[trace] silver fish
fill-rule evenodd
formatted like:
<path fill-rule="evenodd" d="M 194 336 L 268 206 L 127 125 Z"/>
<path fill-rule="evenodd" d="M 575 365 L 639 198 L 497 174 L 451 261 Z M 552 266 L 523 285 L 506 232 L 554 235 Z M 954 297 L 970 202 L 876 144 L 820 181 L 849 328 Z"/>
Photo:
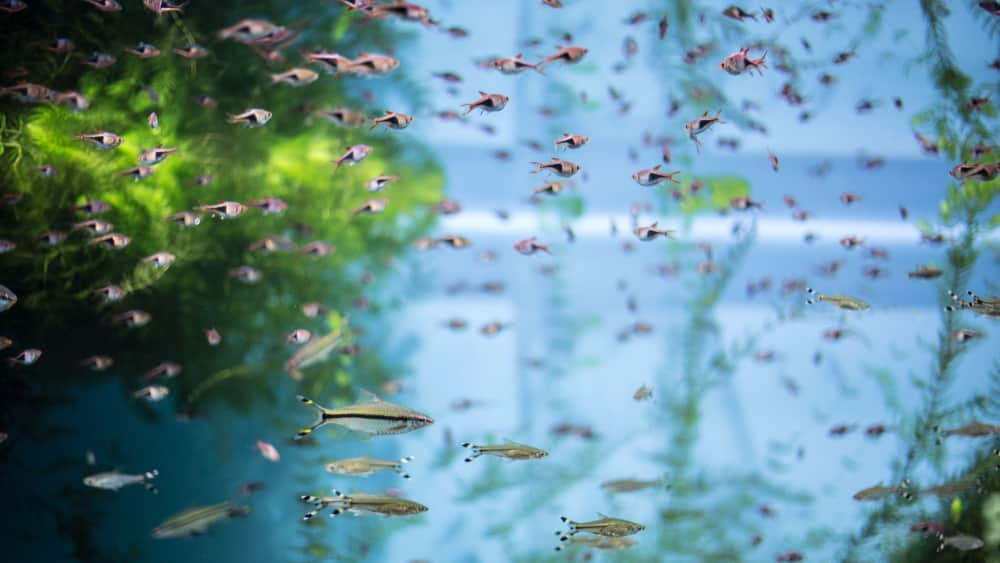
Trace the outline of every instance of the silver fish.
<path fill-rule="evenodd" d="M 320 406 L 310 399 L 300 395 L 298 399 L 305 404 L 316 408 L 319 412 L 319 417 L 311 426 L 300 430 L 297 435 L 297 439 L 308 435 L 326 424 L 336 424 L 354 431 L 374 436 L 406 433 L 429 425 L 434 422 L 431 417 L 396 404 L 383 401 L 373 395 L 371 400 L 367 402 L 331 409 Z"/>
<path fill-rule="evenodd" d="M 140 484 L 155 495 L 158 491 L 150 481 L 160 474 L 155 469 L 151 471 L 139 474 L 128 474 L 117 471 L 104 472 L 88 476 L 83 479 L 85 486 L 101 489 L 115 491 L 127 486 Z"/>
<path fill-rule="evenodd" d="M 164 539 L 202 535 L 206 533 L 210 527 L 220 522 L 237 517 L 243 517 L 250 513 L 250 507 L 234 505 L 228 501 L 214 505 L 194 508 L 183 511 L 173 516 L 152 530 L 151 536 L 156 539 Z"/>

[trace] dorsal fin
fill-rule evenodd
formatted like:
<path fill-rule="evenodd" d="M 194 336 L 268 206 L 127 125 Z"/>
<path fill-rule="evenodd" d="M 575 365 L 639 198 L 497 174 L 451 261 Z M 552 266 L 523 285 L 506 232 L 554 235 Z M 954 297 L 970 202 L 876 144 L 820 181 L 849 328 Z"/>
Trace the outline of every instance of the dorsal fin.
<path fill-rule="evenodd" d="M 486 97 L 490 95 L 489 94 L 483 91 L 479 91 L 480 96 Z"/>
<path fill-rule="evenodd" d="M 612 517 L 607 516 L 607 515 L 600 512 L 595 513 L 601 518 L 605 519 L 609 519 Z"/>
<path fill-rule="evenodd" d="M 658 221 L 653 223 L 652 223 L 649 228 L 652 229 L 656 229 L 658 225 Z"/>
<path fill-rule="evenodd" d="M 708 115 L 708 111 L 705 111 L 702 115 L 702 117 L 707 117 Z"/>
<path fill-rule="evenodd" d="M 518 53 L 512 58 L 517 59 L 522 59 L 523 57 L 523 53 Z"/>
<path fill-rule="evenodd" d="M 368 397 L 369 402 L 381 402 L 381 400 L 375 393 L 363 388 L 359 390 L 361 395 Z"/>
<path fill-rule="evenodd" d="M 660 170 L 662 165 L 658 164 L 651 169 L 657 171 L 659 171 Z"/>

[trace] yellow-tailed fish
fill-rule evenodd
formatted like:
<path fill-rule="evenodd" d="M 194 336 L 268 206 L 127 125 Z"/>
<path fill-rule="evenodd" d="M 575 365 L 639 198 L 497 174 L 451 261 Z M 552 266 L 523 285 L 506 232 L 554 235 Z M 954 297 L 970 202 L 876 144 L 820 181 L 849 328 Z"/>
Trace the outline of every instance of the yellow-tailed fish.
<path fill-rule="evenodd" d="M 807 292 L 813 297 L 807 301 L 810 305 L 820 301 L 828 302 L 842 309 L 848 310 L 861 311 L 866 310 L 870 308 L 870 304 L 862 300 L 850 296 L 818 293 L 811 288 L 807 288 Z"/>
<path fill-rule="evenodd" d="M 310 427 L 302 429 L 297 433 L 296 440 L 308 435 L 326 424 L 336 424 L 354 431 L 374 436 L 405 433 L 433 424 L 433 419 L 428 416 L 393 403 L 382 401 L 373 395 L 370 401 L 333 409 L 326 408 L 299 394 L 298 399 L 305 404 L 316 408 L 319 412 L 319 417 Z"/>
<path fill-rule="evenodd" d="M 471 450 L 470 456 L 465 458 L 465 462 L 470 462 L 474 459 L 482 455 L 490 455 L 510 460 L 523 460 L 540 459 L 548 456 L 548 452 L 537 448 L 509 441 L 504 442 L 506 443 L 495 445 L 477 445 L 467 442 L 460 445 Z"/>
<path fill-rule="evenodd" d="M 388 470 L 394 471 L 405 479 L 409 479 L 412 477 L 403 470 L 402 466 L 407 463 L 413 460 L 413 456 L 404 457 L 398 460 L 381 460 L 362 456 L 360 457 L 349 458 L 327 463 L 325 466 L 326 471 L 333 473 L 344 475 L 350 475 L 366 477 L 379 471 Z"/>
<path fill-rule="evenodd" d="M 301 501 L 314 505 L 314 509 L 303 515 L 302 520 L 309 520 L 313 518 L 322 510 L 328 507 L 334 507 L 329 516 L 334 517 L 348 510 L 357 514 L 365 512 L 378 514 L 386 516 L 403 516 L 417 514 L 428 511 L 427 507 L 419 503 L 396 497 L 370 494 L 366 493 L 353 493 L 346 495 L 334 489 L 334 497 L 319 497 L 308 495 L 299 496 Z"/>
<path fill-rule="evenodd" d="M 210 527 L 218 523 L 232 518 L 246 516 L 251 511 L 249 506 L 237 506 L 227 501 L 222 503 L 204 507 L 197 507 L 183 511 L 171 517 L 152 530 L 151 536 L 156 539 L 164 539 L 202 535 L 206 533 Z"/>

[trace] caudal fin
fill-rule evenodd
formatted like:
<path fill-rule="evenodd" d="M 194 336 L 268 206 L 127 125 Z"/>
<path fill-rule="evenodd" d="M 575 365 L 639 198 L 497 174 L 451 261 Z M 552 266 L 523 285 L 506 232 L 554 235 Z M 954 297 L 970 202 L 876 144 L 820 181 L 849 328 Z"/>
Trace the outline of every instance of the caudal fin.
<path fill-rule="evenodd" d="M 397 465 L 393 468 L 395 472 L 405 479 L 410 479 L 412 476 L 402 470 L 402 465 L 403 465 L 413 460 L 415 458 L 412 456 L 407 456 L 400 459 Z"/>
<path fill-rule="evenodd" d="M 472 452 L 469 457 L 467 457 L 463 460 L 466 462 L 470 462 L 482 455 L 478 447 L 474 444 L 467 442 L 460 445 L 466 448 L 472 450 Z"/>
<path fill-rule="evenodd" d="M 296 435 L 295 439 L 298 440 L 310 434 L 326 423 L 324 415 L 326 409 L 305 396 L 299 395 L 297 397 L 300 402 L 315 408 L 319 411 L 317 420 L 310 426 L 299 430 Z"/>

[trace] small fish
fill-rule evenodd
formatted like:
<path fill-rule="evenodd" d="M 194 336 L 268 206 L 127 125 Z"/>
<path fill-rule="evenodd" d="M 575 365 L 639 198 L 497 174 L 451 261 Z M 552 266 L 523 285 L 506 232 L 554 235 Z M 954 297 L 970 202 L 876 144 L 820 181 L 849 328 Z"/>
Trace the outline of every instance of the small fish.
<path fill-rule="evenodd" d="M 47 246 L 55 246 L 62 243 L 67 237 L 66 233 L 58 231 L 48 231 L 39 235 L 37 238 L 41 243 Z"/>
<path fill-rule="evenodd" d="M 312 335 L 310 331 L 306 329 L 296 329 L 287 335 L 286 342 L 290 344 L 295 344 L 299 345 L 304 344 L 310 341 Z"/>
<path fill-rule="evenodd" d="M 589 51 L 587 48 L 574 46 L 568 46 L 564 47 L 558 47 L 557 51 L 553 54 L 544 58 L 539 64 L 539 66 L 558 61 L 567 64 L 575 64 L 584 58 Z"/>
<path fill-rule="evenodd" d="M 599 520 L 584 522 L 576 522 L 564 516 L 559 517 L 569 528 L 568 532 L 561 533 L 557 532 L 560 536 L 560 542 L 565 542 L 572 536 L 583 532 L 601 536 L 617 538 L 636 534 L 644 530 L 644 525 L 621 519 L 609 517 L 598 512 Z M 554 549 L 561 551 L 564 547 L 560 545 Z"/>
<path fill-rule="evenodd" d="M 541 186 L 533 189 L 533 193 L 536 194 L 556 195 L 566 187 L 565 183 L 556 181 L 547 182 Z"/>
<path fill-rule="evenodd" d="M 560 8 L 565 7 L 560 0 L 541 0 L 541 3 L 546 6 L 554 8 Z"/>
<path fill-rule="evenodd" d="M 700 148 L 701 144 L 696 135 L 701 134 L 717 123 L 722 124 L 727 123 L 720 119 L 721 110 L 716 113 L 715 117 L 709 117 L 708 112 L 704 112 L 703 115 L 689 122 L 684 126 L 690 139 L 695 142 L 697 151 L 700 152 Z"/>
<path fill-rule="evenodd" d="M 124 140 L 122 137 L 114 133 L 99 130 L 97 133 L 78 135 L 76 139 L 87 141 L 92 143 L 99 148 L 103 150 L 108 150 L 116 148 L 122 144 Z"/>
<path fill-rule="evenodd" d="M 147 150 L 142 152 L 139 157 L 139 162 L 145 165 L 152 166 L 162 163 L 169 155 L 174 153 L 178 150 L 175 148 L 168 148 L 158 147 L 156 148 Z"/>
<path fill-rule="evenodd" d="M 38 103 L 52 101 L 55 92 L 45 86 L 24 82 L 20 82 L 12 86 L 0 88 L 0 93 L 12 96 L 22 103 Z"/>
<path fill-rule="evenodd" d="M 0 285 L 0 312 L 6 311 L 13 307 L 18 301 L 17 295 L 11 290 L 4 285 Z"/>
<path fill-rule="evenodd" d="M 768 155 L 769 161 L 774 172 L 778 172 L 780 168 L 780 162 L 778 158 L 775 153 L 768 149 Z"/>
<path fill-rule="evenodd" d="M 671 238 L 675 230 L 665 229 L 658 228 L 658 222 L 655 222 L 648 226 L 641 226 L 634 229 L 633 232 L 638 239 L 644 241 L 651 241 L 661 236 Z"/>
<path fill-rule="evenodd" d="M 473 452 L 463 460 L 466 462 L 470 462 L 482 455 L 490 455 L 509 460 L 525 460 L 540 459 L 548 456 L 548 452 L 537 448 L 509 441 L 505 441 L 503 444 L 495 445 L 477 445 L 467 442 L 460 445 L 465 448 L 469 449 Z"/>
<path fill-rule="evenodd" d="M 633 395 L 633 399 L 638 402 L 647 400 L 651 400 L 653 395 L 653 388 L 643 385 L 637 389 Z"/>
<path fill-rule="evenodd" d="M 513 246 L 517 252 L 526 255 L 532 255 L 541 250 L 548 254 L 552 255 L 549 245 L 536 242 L 536 236 L 516 242 Z"/>
<path fill-rule="evenodd" d="M 954 167 L 948 174 L 958 180 L 973 180 L 983 182 L 987 182 L 996 178 L 1000 172 L 1000 161 L 991 163 L 962 163 Z"/>
<path fill-rule="evenodd" d="M 632 179 L 641 186 L 653 186 L 665 181 L 669 181 L 679 185 L 681 183 L 674 177 L 681 172 L 677 171 L 669 173 L 660 172 L 662 165 L 657 165 L 651 168 L 640 170 L 632 175 Z"/>
<path fill-rule="evenodd" d="M 153 379 L 157 377 L 162 377 L 166 379 L 172 379 L 178 376 L 183 371 L 183 367 L 178 363 L 167 361 L 159 364 L 145 373 L 144 377 L 147 380 Z"/>
<path fill-rule="evenodd" d="M 60 37 L 46 42 L 39 46 L 44 50 L 56 54 L 64 54 L 74 51 L 76 46 L 73 41 L 67 38 Z"/>
<path fill-rule="evenodd" d="M 467 248 L 473 245 L 472 241 L 464 237 L 457 235 L 446 235 L 432 240 L 432 244 L 436 246 L 438 244 L 445 244 L 455 249 Z"/>
<path fill-rule="evenodd" d="M 144 59 L 158 57 L 161 53 L 161 51 L 153 45 L 143 42 L 139 42 L 136 46 L 128 47 L 122 49 L 126 52 Z"/>
<path fill-rule="evenodd" d="M 260 127 L 266 124 L 272 118 L 272 113 L 266 110 L 255 108 L 251 108 L 242 113 L 228 116 L 228 123 L 245 123 L 248 128 Z"/>
<path fill-rule="evenodd" d="M 756 15 L 750 12 L 748 12 L 737 6 L 732 5 L 722 10 L 722 15 L 741 22 L 747 18 L 753 19 L 756 22 Z"/>
<path fill-rule="evenodd" d="M 9 337 L 0 336 L 0 351 L 4 350 L 12 346 L 14 342 Z"/>
<path fill-rule="evenodd" d="M 320 406 L 310 399 L 299 395 L 299 401 L 313 407 L 319 411 L 319 417 L 311 426 L 300 430 L 295 438 L 299 439 L 312 433 L 317 429 L 327 424 L 336 424 L 353 431 L 373 436 L 407 433 L 424 427 L 434 423 L 433 419 L 428 416 L 393 403 L 383 401 L 373 395 L 368 402 L 331 409 Z"/>
<path fill-rule="evenodd" d="M 501 94 L 491 94 L 483 91 L 479 91 L 480 98 L 470 103 L 461 105 L 467 109 L 462 115 L 467 115 L 477 108 L 487 112 L 495 112 L 500 111 L 505 108 L 509 100 L 508 96 Z"/>
<path fill-rule="evenodd" d="M 302 68 L 294 68 L 281 73 L 271 74 L 272 83 L 284 83 L 295 87 L 299 87 L 310 84 L 319 78 L 319 74 L 313 70 Z"/>
<path fill-rule="evenodd" d="M 761 209 L 764 205 L 759 202 L 751 200 L 750 197 L 742 196 L 730 199 L 730 206 L 735 209 L 740 210 L 746 210 L 756 208 Z"/>
<path fill-rule="evenodd" d="M 196 207 L 195 210 L 210 213 L 222 220 L 230 219 L 238 217 L 242 215 L 246 212 L 247 207 L 241 203 L 230 201 L 224 201 L 219 203 L 210 205 L 204 205 Z"/>
<path fill-rule="evenodd" d="M 413 460 L 413 456 L 403 457 L 397 461 L 389 460 L 382 460 L 364 456 L 344 459 L 325 464 L 326 471 L 337 474 L 366 477 L 383 470 L 391 470 L 395 472 L 405 479 L 409 479 L 412 477 L 403 470 L 402 466 Z"/>
<path fill-rule="evenodd" d="M 411 116 L 403 113 L 388 111 L 386 111 L 382 117 L 374 118 L 373 123 L 369 130 L 375 129 L 378 125 L 382 124 L 389 128 L 398 130 L 407 128 L 413 121 L 415 119 Z"/>
<path fill-rule="evenodd" d="M 312 257 L 322 257 L 331 254 L 336 250 L 333 244 L 323 241 L 312 241 L 302 246 L 298 251 L 298 253 L 304 255 Z"/>
<path fill-rule="evenodd" d="M 806 302 L 812 305 L 819 301 L 823 301 L 831 303 L 842 309 L 858 311 L 863 311 L 870 308 L 871 305 L 859 299 L 843 295 L 830 295 L 818 293 L 810 287 L 805 290 L 813 297 Z"/>
<path fill-rule="evenodd" d="M 639 542 L 627 537 L 610 538 L 597 536 L 593 537 L 587 536 L 570 536 L 568 540 L 569 543 L 582 545 L 588 548 L 610 551 L 618 551 L 628 549 L 636 545 Z"/>
<path fill-rule="evenodd" d="M 928 494 L 940 497 L 953 497 L 967 490 L 975 488 L 978 483 L 974 480 L 968 480 L 964 481 L 958 481 L 947 483 L 921 490 L 920 494 Z"/>
<path fill-rule="evenodd" d="M 15 364 L 25 366 L 29 366 L 34 364 L 39 360 L 42 355 L 42 351 L 38 349 L 30 348 L 23 350 L 14 356 L 7 358 L 8 363 L 12 365 Z"/>
<path fill-rule="evenodd" d="M 761 8 L 761 13 L 766 23 L 772 23 L 774 20 L 774 13 L 772 9 L 768 8 Z"/>
<path fill-rule="evenodd" d="M 228 501 L 214 505 L 194 508 L 183 511 L 171 517 L 152 530 L 151 535 L 154 539 L 164 539 L 204 535 L 213 525 L 229 519 L 247 516 L 250 512 L 250 507 L 234 505 Z"/>
<path fill-rule="evenodd" d="M 804 556 L 800 552 L 794 551 L 787 551 L 787 552 L 780 554 L 776 556 L 776 561 L 780 563 L 789 562 L 799 562 L 804 560 Z"/>
<path fill-rule="evenodd" d="M 208 51 L 202 46 L 197 44 L 193 44 L 180 48 L 172 48 L 171 51 L 184 58 L 191 59 L 201 59 L 208 56 Z"/>
<path fill-rule="evenodd" d="M 498 69 L 501 73 L 509 75 L 518 74 L 527 70 L 533 70 L 543 75 L 545 74 L 540 65 L 544 63 L 532 64 L 524 61 L 521 53 L 512 57 L 498 58 L 487 62 L 486 65 L 491 68 Z"/>
<path fill-rule="evenodd" d="M 16 13 L 28 8 L 28 5 L 22 0 L 0 0 L 0 12 L 7 13 Z M 5 440 L 6 438 L 7 434 L 3 434 Z M 0 440 L 1 444 L 3 440 Z"/>
<path fill-rule="evenodd" d="M 126 247 L 131 242 L 131 238 L 119 233 L 108 233 L 91 239 L 87 244 L 94 245 L 99 245 L 108 249 L 119 250 Z"/>
<path fill-rule="evenodd" d="M 130 176 L 135 182 L 149 177 L 155 173 L 155 169 L 147 166 L 139 165 L 121 172 L 120 175 L 125 176 Z"/>
<path fill-rule="evenodd" d="M 752 74 L 756 70 L 759 75 L 763 76 L 762 68 L 767 68 L 766 59 L 767 52 L 766 51 L 757 59 L 749 58 L 749 48 L 741 48 L 735 53 L 728 55 L 719 63 L 718 67 L 731 75 L 739 75 L 746 72 Z"/>
<path fill-rule="evenodd" d="M 568 133 L 563 133 L 565 134 L 554 142 L 556 150 L 561 146 L 571 149 L 577 149 L 583 146 L 589 142 L 589 137 L 581 135 L 572 135 Z"/>
<path fill-rule="evenodd" d="M 972 551 L 980 549 L 985 545 L 984 541 L 978 537 L 961 534 L 948 537 L 942 538 L 938 551 L 942 550 L 946 547 L 951 547 L 961 551 Z M 997 15 L 1000 15 L 1000 5 L 994 8 Z M 981 2 L 980 5 L 986 4 L 985 2 Z"/>
<path fill-rule="evenodd" d="M 553 172 L 562 177 L 570 177 L 576 174 L 581 168 L 579 164 L 553 157 L 550 161 L 544 162 L 530 162 L 538 167 L 531 173 L 538 173 L 547 170 Z"/>
<path fill-rule="evenodd" d="M 261 271 L 250 266 L 244 265 L 228 269 L 228 275 L 243 283 L 252 284 L 259 282 L 263 275 Z"/>
<path fill-rule="evenodd" d="M 943 535 L 945 528 L 943 525 L 933 522 L 924 521 L 913 524 L 910 528 L 911 532 L 919 532 L 931 535 Z"/>
<path fill-rule="evenodd" d="M 345 154 L 335 161 L 337 170 L 341 165 L 345 164 L 353 166 L 366 158 L 372 151 L 372 147 L 358 144 L 347 148 Z"/>
<path fill-rule="evenodd" d="M 852 498 L 858 501 L 873 501 L 882 500 L 893 494 L 899 493 L 908 494 L 905 490 L 909 487 L 908 482 L 904 480 L 900 485 L 894 486 L 884 486 L 880 483 L 876 485 L 861 490 L 854 494 Z"/>
<path fill-rule="evenodd" d="M 301 379 L 302 375 L 301 370 L 311 366 L 328 360 L 332 353 L 340 344 L 342 337 L 341 331 L 334 331 L 316 339 L 312 339 L 298 350 L 284 365 L 284 371 L 295 380 Z M 324 308 L 320 304 L 310 303 L 302 306 L 303 312 L 310 316 L 318 316 Z M 315 314 L 310 315 L 315 310 Z"/>
<path fill-rule="evenodd" d="M 143 0 L 143 3 L 146 8 L 157 15 L 161 15 L 165 13 L 175 12 L 178 13 L 183 13 L 183 9 L 182 6 L 176 6 L 171 4 L 165 0 Z"/>
<path fill-rule="evenodd" d="M 125 295 L 125 291 L 120 287 L 109 283 L 108 285 L 98 288 L 93 291 L 93 296 L 106 302 L 114 302 L 119 300 Z"/>
<path fill-rule="evenodd" d="M 360 113 L 343 107 L 318 111 L 318 113 L 332 121 L 338 125 L 348 127 L 357 127 L 367 122 L 367 117 Z"/>
<path fill-rule="evenodd" d="M 167 218 L 167 221 L 175 222 L 183 228 L 193 227 L 199 225 L 201 221 L 201 216 L 195 213 L 187 211 L 183 211 L 172 215 Z"/>
<path fill-rule="evenodd" d="M 252 200 L 248 201 L 248 205 L 261 210 L 266 215 L 273 215 L 280 214 L 286 211 L 288 207 L 286 203 L 279 198 L 269 196 L 258 200 Z"/>
<path fill-rule="evenodd" d="M 973 421 L 962 426 L 950 429 L 943 430 L 941 434 L 945 437 L 955 436 L 970 437 L 980 437 L 1000 435 L 1000 425 L 996 425 Z"/>
<path fill-rule="evenodd" d="M 652 488 L 659 488 L 665 486 L 664 480 L 660 478 L 653 480 L 645 480 L 625 479 L 608 481 L 601 483 L 600 487 L 610 493 L 615 493 L 634 492 Z"/>
<path fill-rule="evenodd" d="M 129 328 L 139 328 L 147 325 L 152 319 L 152 315 L 142 310 L 134 309 L 121 314 L 117 315 L 112 318 L 113 322 L 124 325 Z"/>
<path fill-rule="evenodd" d="M 939 268 L 932 266 L 919 266 L 914 271 L 908 272 L 907 277 L 913 279 L 934 279 L 940 277 L 944 272 Z"/>
<path fill-rule="evenodd" d="M 376 495 L 365 493 L 353 493 L 345 495 L 339 491 L 334 490 L 334 497 L 317 497 L 309 495 L 300 496 L 301 501 L 314 505 L 314 509 L 305 514 L 301 519 L 308 520 L 313 518 L 322 510 L 331 506 L 335 507 L 329 516 L 334 517 L 346 511 L 350 511 L 356 514 L 365 512 L 379 514 L 385 516 L 404 516 L 418 514 L 429 510 L 426 506 L 416 502 L 391 496 Z"/>
<path fill-rule="evenodd" d="M 118 58 L 110 54 L 101 52 L 93 52 L 88 58 L 78 61 L 84 65 L 89 66 L 95 69 L 100 69 L 108 67 L 116 63 Z"/>
<path fill-rule="evenodd" d="M 222 342 L 222 337 L 218 330 L 214 328 L 204 330 L 205 337 L 208 344 L 213 347 L 217 346 Z"/>
<path fill-rule="evenodd" d="M 382 174 L 366 182 L 364 186 L 365 190 L 371 192 L 377 192 L 381 191 L 389 184 L 399 180 L 400 176 L 396 175 L 386 175 Z"/>
<path fill-rule="evenodd" d="M 277 449 L 271 444 L 258 439 L 256 442 L 256 446 L 262 456 L 266 459 L 272 462 L 280 462 L 280 455 Z"/>
<path fill-rule="evenodd" d="M 93 371 L 103 371 L 111 367 L 114 362 L 112 358 L 108 356 L 92 356 L 80 361 L 81 366 L 89 367 Z"/>
<path fill-rule="evenodd" d="M 83 482 L 86 486 L 99 489 L 110 490 L 116 492 L 122 488 L 131 485 L 140 484 L 155 495 L 158 491 L 151 481 L 160 474 L 155 469 L 141 474 L 132 475 L 116 471 L 100 473 L 84 477 Z"/>
<path fill-rule="evenodd" d="M 385 55 L 362 52 L 358 57 L 350 61 L 346 70 L 352 74 L 364 76 L 383 76 L 398 67 L 400 63 L 397 59 Z"/>
<path fill-rule="evenodd" d="M 362 214 L 375 214 L 382 213 L 386 208 L 389 202 L 388 198 L 377 198 L 373 199 L 370 199 L 366 201 L 358 208 L 352 211 L 352 217 Z"/>
<path fill-rule="evenodd" d="M 170 392 L 169 388 L 161 385 L 152 385 L 141 388 L 133 393 L 133 397 L 144 399 L 149 402 L 158 402 L 165 398 Z"/>

